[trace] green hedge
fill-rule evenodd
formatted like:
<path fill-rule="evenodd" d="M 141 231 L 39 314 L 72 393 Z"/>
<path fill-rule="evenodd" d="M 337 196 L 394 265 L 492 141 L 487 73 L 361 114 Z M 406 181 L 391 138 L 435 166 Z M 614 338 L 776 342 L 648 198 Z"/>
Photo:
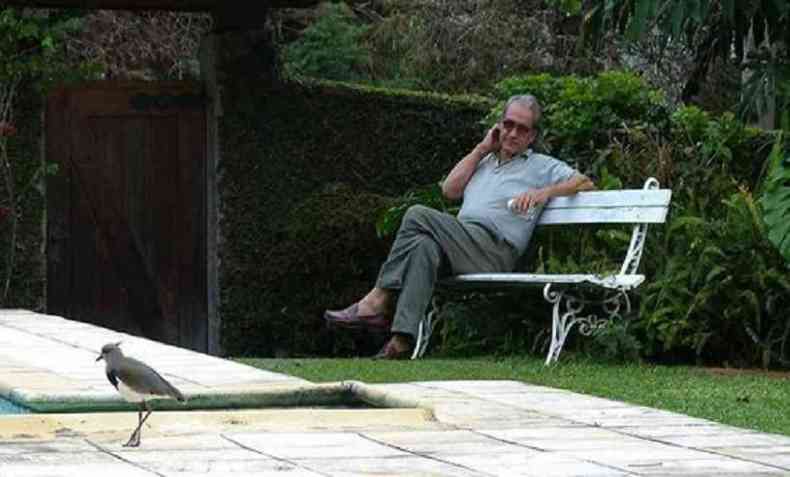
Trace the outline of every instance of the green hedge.
<path fill-rule="evenodd" d="M 370 289 L 390 243 L 377 237 L 374 223 L 395 196 L 417 186 L 438 181 L 481 137 L 480 119 L 493 104 L 488 98 L 455 97 L 322 82 L 293 82 L 273 90 L 234 87 L 247 93 L 225 96 L 224 113 L 221 125 L 222 163 L 220 190 L 222 203 L 221 304 L 223 347 L 227 354 L 264 356 L 306 354 L 329 351 L 321 316 L 325 308 L 341 307 Z"/>

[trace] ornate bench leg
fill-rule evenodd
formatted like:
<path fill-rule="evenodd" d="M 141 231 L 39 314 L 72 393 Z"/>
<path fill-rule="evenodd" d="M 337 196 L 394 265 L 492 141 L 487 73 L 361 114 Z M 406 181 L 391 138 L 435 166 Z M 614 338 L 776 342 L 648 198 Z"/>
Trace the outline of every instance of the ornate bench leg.
<path fill-rule="evenodd" d="M 433 297 L 431 304 L 430 309 L 425 316 L 420 322 L 416 339 L 413 353 L 411 357 L 412 360 L 420 358 L 424 355 L 430 340 L 437 315 L 439 311 L 439 306 L 437 298 Z"/>
<path fill-rule="evenodd" d="M 615 290 L 602 300 L 591 302 L 571 295 L 566 290 L 558 291 L 551 291 L 551 284 L 547 284 L 544 288 L 544 297 L 548 302 L 553 304 L 552 327 L 552 339 L 545 363 L 545 366 L 557 361 L 568 334 L 575 325 L 579 324 L 579 333 L 585 336 L 589 336 L 595 333 L 612 320 L 622 317 L 621 308 L 625 304 L 625 313 L 630 312 L 631 308 L 630 300 L 625 290 Z M 586 316 L 578 316 L 585 306 L 590 303 L 602 305 L 604 312 L 609 316 L 601 318 L 594 314 Z M 565 311 L 560 310 L 564 305 Z"/>
<path fill-rule="evenodd" d="M 584 303 L 566 294 L 566 291 L 551 291 L 551 284 L 547 284 L 544 288 L 544 297 L 548 302 L 553 304 L 552 323 L 552 338 L 548 354 L 545 362 L 545 366 L 557 361 L 563 347 L 568 334 L 572 328 L 580 319 L 576 316 L 584 307 Z M 560 307 L 564 304 L 567 311 L 561 313 Z"/>

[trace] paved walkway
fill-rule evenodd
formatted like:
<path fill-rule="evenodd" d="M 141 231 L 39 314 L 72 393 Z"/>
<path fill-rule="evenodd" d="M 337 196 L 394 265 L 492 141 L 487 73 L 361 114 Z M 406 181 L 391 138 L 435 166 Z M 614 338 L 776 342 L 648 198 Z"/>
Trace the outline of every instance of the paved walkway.
<path fill-rule="evenodd" d="M 303 404 L 306 408 L 199 411 L 156 411 L 147 423 L 139 449 L 122 448 L 137 421 L 133 412 L 9 415 L 0 418 L 0 477 L 55 476 L 283 476 L 433 475 L 438 476 L 790 476 L 790 438 L 729 427 L 687 416 L 513 381 L 453 381 L 379 385 L 350 382 L 319 385 L 61 318 L 18 310 L 0 310 L 0 395 L 49 411 L 94 403 L 103 408 L 123 405 L 104 376 L 103 364 L 94 361 L 102 344 L 122 340 L 124 352 L 152 364 L 196 403 L 236 402 L 247 405 L 244 396 L 275 405 Z M 352 399 L 393 407 L 389 409 L 328 409 L 324 405 L 341 404 Z"/>

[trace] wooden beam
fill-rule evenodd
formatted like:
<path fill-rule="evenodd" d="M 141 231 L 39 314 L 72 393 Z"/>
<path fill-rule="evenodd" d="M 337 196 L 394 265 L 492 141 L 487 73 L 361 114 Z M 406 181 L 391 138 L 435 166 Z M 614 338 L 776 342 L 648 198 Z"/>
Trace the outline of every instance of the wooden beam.
<path fill-rule="evenodd" d="M 0 0 L 0 7 L 13 6 L 35 8 L 76 8 L 122 10 L 159 10 L 193 12 L 198 12 L 202 11 L 209 12 L 219 7 L 228 8 L 230 2 L 226 0 Z M 259 3 L 271 8 L 305 8 L 315 6 L 321 0 L 256 0 L 255 3 Z M 237 1 L 233 3 L 232 8 L 243 10 L 248 6 L 246 2 Z"/>

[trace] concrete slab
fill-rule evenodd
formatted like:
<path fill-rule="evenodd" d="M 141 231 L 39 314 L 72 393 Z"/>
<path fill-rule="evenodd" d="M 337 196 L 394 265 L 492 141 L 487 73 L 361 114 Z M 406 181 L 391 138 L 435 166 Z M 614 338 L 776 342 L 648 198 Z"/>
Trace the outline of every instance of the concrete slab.
<path fill-rule="evenodd" d="M 154 365 L 196 403 L 232 403 L 242 407 L 255 404 L 307 404 L 308 408 L 200 410 L 164 406 L 147 421 L 139 449 L 122 447 L 138 418 L 134 412 L 105 412 L 0 416 L 0 477 L 85 476 L 307 476 L 417 475 L 436 476 L 607 476 L 790 476 L 790 437 L 749 431 L 669 412 L 513 381 L 481 381 L 423 382 L 375 385 L 351 382 L 320 385 L 58 317 L 21 310 L 0 310 L 0 396 L 41 406 L 44 410 L 94 405 L 97 410 L 123 403 L 104 377 L 103 365 L 94 361 L 102 344 L 123 340 L 124 352 Z M 384 409 L 327 409 L 324 405 L 343 403 L 350 398 L 388 407 Z"/>

